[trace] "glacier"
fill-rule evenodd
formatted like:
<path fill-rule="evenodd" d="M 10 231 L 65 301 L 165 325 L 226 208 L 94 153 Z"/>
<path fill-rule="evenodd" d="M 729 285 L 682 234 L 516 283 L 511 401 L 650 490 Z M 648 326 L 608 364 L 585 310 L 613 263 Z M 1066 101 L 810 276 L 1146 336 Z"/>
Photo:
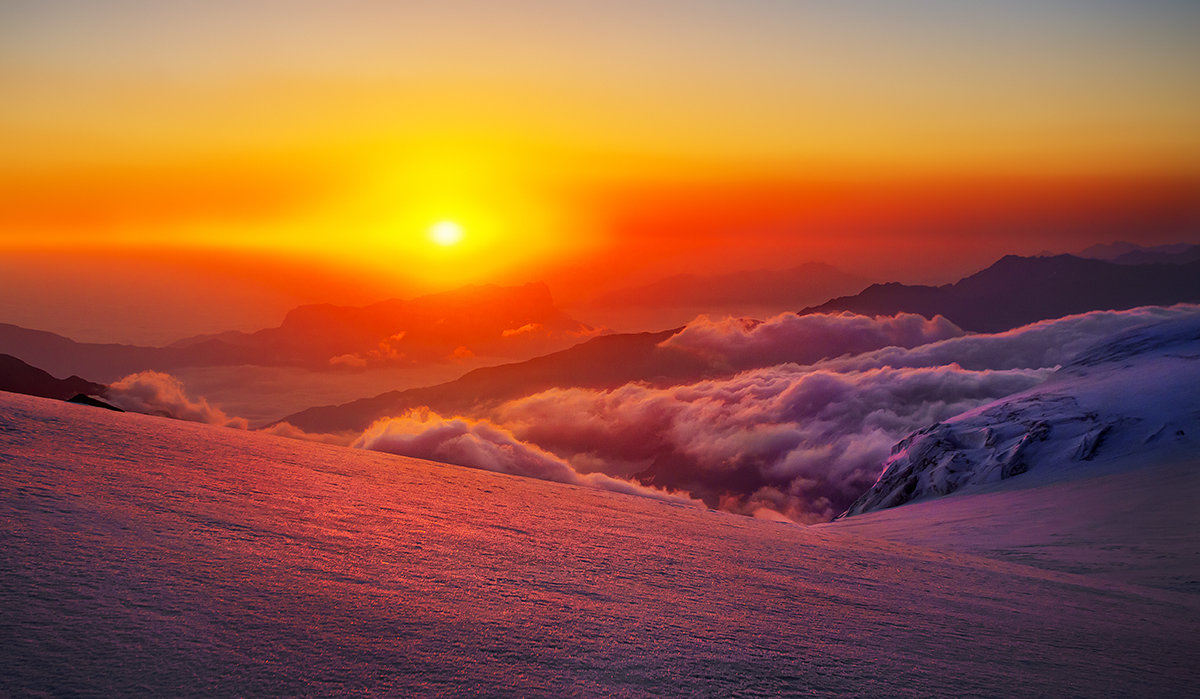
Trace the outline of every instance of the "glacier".
<path fill-rule="evenodd" d="M 910 434 L 895 445 L 878 481 L 842 515 L 851 516 L 1005 481 L 1013 487 L 1028 487 L 1045 481 L 1124 469 L 1151 461 L 1200 455 L 1200 314 L 1193 313 L 1125 331 L 1078 354 L 1037 387 L 988 403 Z"/>

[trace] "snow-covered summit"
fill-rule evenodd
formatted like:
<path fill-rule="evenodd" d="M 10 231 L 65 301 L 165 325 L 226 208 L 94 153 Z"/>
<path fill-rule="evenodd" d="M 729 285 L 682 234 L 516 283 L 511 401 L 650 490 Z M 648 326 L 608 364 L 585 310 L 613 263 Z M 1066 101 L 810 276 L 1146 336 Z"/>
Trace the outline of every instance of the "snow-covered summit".
<path fill-rule="evenodd" d="M 842 515 L 855 515 L 1021 476 L 1021 483 L 1031 483 L 1031 471 L 1045 477 L 1061 477 L 1092 470 L 1087 467 L 1106 463 L 1108 468 L 1121 468 L 1123 464 L 1142 464 L 1155 454 L 1175 454 L 1200 448 L 1200 311 L 1179 318 L 1132 329 L 1081 353 L 1045 383 L 1033 389 L 991 403 L 914 432 L 896 444 L 879 480 Z"/>

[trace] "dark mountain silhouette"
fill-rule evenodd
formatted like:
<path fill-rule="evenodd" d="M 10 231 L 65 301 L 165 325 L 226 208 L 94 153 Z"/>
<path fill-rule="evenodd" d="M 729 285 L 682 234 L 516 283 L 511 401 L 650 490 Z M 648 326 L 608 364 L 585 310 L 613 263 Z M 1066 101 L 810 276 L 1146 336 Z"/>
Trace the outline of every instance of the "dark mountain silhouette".
<path fill-rule="evenodd" d="M 131 372 L 146 369 L 166 369 L 180 364 L 172 364 L 159 347 L 139 347 L 131 345 L 114 345 L 91 342 L 77 342 L 66 337 L 42 330 L 34 330 L 0 322 L 0 351 L 37 363 L 52 374 L 59 375 L 75 374 L 96 377 L 103 381 L 113 381 Z"/>
<path fill-rule="evenodd" d="M 252 333 L 228 332 L 184 339 L 166 347 L 82 343 L 51 333 L 0 323 L 0 351 L 28 359 L 35 358 L 40 365 L 57 374 L 77 373 L 113 380 L 131 372 L 148 369 L 165 370 L 188 366 L 258 365 L 307 367 L 312 369 L 353 368 L 392 362 L 436 362 L 466 355 L 523 358 L 568 347 L 595 331 L 556 309 L 547 286 L 536 283 L 518 287 L 478 286 L 406 300 L 392 300 L 361 307 L 322 305 L 301 306 L 288 313 L 281 326 Z"/>
<path fill-rule="evenodd" d="M 309 432 L 338 432 L 364 429 L 377 419 L 398 414 L 410 408 L 426 406 L 440 413 L 478 412 L 481 408 L 555 387 L 614 388 L 633 381 L 644 381 L 654 384 L 669 385 L 698 379 L 716 374 L 708 362 L 694 353 L 657 346 L 676 332 L 679 328 L 655 333 L 617 334 L 598 337 L 569 349 L 521 362 L 473 370 L 457 380 L 434 386 L 391 392 L 337 406 L 314 407 L 281 419 Z"/>
<path fill-rule="evenodd" d="M 1145 255 L 1161 258 L 1170 258 L 1187 252 L 1197 246 L 1187 243 L 1181 243 L 1153 246 L 1145 246 L 1124 241 L 1120 241 L 1112 243 L 1092 245 L 1079 252 L 1074 256 L 1109 261 L 1119 261 L 1123 258 L 1130 259 L 1137 259 L 1136 255 Z M 1169 262 L 1169 259 L 1147 259 L 1146 262 Z"/>
<path fill-rule="evenodd" d="M 917 313 L 930 317 L 941 314 L 964 329 L 980 332 L 998 332 L 1041 320 L 1094 310 L 1125 309 L 1143 305 L 1162 305 L 1200 301 L 1200 263 L 1130 265 L 1065 255 L 1034 258 L 1007 256 L 986 269 L 952 284 L 940 286 L 917 286 L 894 283 L 872 285 L 859 294 L 835 299 L 823 304 L 803 309 L 802 313 L 849 311 L 869 315 L 889 315 L 904 311 Z"/>
<path fill-rule="evenodd" d="M 683 274 L 665 278 L 649 284 L 617 290 L 600 296 L 582 307 L 586 316 L 616 326 L 662 327 L 686 322 L 700 314 L 719 315 L 772 315 L 863 289 L 871 282 L 867 278 L 845 272 L 826 264 L 813 262 L 782 270 L 750 270 L 718 275 Z"/>
<path fill-rule="evenodd" d="M 64 379 L 60 379 L 11 355 L 0 354 L 0 390 L 47 398 L 66 400 L 78 394 L 105 395 L 106 386 L 91 382 L 74 375 Z"/>
<path fill-rule="evenodd" d="M 1166 252 L 1159 250 L 1136 250 L 1120 255 L 1111 261 L 1121 264 L 1184 264 L 1200 260 L 1200 245 L 1184 246 L 1169 246 L 1176 251 Z"/>

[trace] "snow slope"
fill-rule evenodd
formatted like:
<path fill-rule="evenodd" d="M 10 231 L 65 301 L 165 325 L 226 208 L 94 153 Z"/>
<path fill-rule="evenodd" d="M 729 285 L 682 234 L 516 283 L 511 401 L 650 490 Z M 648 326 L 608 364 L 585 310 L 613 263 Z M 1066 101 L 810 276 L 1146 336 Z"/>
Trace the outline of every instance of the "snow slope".
<path fill-rule="evenodd" d="M 847 696 L 1184 695 L 1200 682 L 1194 645 L 1200 631 L 1200 599 L 1185 594 L 948 551 L 874 540 L 835 528 L 804 528 L 608 492 L 222 428 L 0 393 L 0 694 L 173 695 L 347 694 L 666 695 L 842 695 Z"/>
<path fill-rule="evenodd" d="M 816 528 L 863 538 L 895 541 L 938 550 L 960 552 L 1103 580 L 1200 595 L 1200 490 L 1200 454 L 1158 454 L 1088 467 L 1085 471 L 1057 476 L 1031 473 L 1026 477 L 975 488 L 967 492 L 841 519 Z"/>
<path fill-rule="evenodd" d="M 910 434 L 896 445 L 877 483 L 851 506 L 845 515 L 855 515 L 1010 479 L 1015 487 L 1035 485 L 1045 479 L 1087 475 L 1094 469 L 1129 468 L 1200 454 L 1200 314 L 1191 314 L 1127 331 L 1080 354 L 1041 386 L 996 401 Z"/>

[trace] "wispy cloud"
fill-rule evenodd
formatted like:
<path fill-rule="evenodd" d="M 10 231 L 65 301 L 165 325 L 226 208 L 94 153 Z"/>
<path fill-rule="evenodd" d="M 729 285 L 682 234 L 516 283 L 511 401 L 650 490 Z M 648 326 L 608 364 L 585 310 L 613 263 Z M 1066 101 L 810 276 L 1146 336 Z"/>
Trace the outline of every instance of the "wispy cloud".
<path fill-rule="evenodd" d="M 242 429 L 247 429 L 248 425 L 244 418 L 228 416 L 223 410 L 210 404 L 204 397 L 193 398 L 188 395 L 181 381 L 175 377 L 165 373 L 153 371 L 144 371 L 127 376 L 110 385 L 107 397 L 110 402 L 126 410 Z"/>
<path fill-rule="evenodd" d="M 810 363 L 826 358 L 866 352 L 886 347 L 908 348 L 964 335 L 962 330 L 940 315 L 931 320 L 916 314 L 904 313 L 887 317 L 873 318 L 848 313 L 798 315 L 794 313 L 784 313 L 764 321 L 739 318 L 712 319 L 703 315 L 663 342 L 662 346 L 696 352 L 723 366 L 734 369 L 758 368 L 787 362 Z"/>

